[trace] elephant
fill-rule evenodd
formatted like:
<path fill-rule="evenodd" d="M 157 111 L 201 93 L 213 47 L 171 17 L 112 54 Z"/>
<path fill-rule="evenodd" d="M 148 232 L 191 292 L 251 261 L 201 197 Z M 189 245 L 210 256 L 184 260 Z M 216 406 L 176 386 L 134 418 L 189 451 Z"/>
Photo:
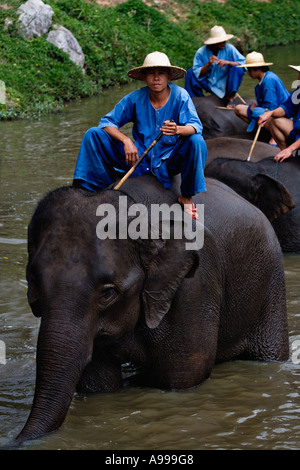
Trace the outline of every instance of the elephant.
<path fill-rule="evenodd" d="M 225 107 L 225 101 L 219 98 L 215 95 L 211 94 L 203 97 L 193 97 L 192 99 L 199 117 L 203 125 L 203 136 L 205 140 L 218 137 L 235 137 L 253 140 L 256 130 L 251 132 L 247 132 L 248 125 L 238 117 L 237 117 L 233 109 L 229 110 L 219 109 L 216 107 Z M 259 135 L 259 141 L 266 142 L 270 141 L 270 134 L 263 127 Z M 252 100 L 246 99 L 244 100 L 250 104 Z"/>
<path fill-rule="evenodd" d="M 297 157 L 292 157 L 280 163 L 275 162 L 273 158 L 266 158 L 258 162 L 246 161 L 242 161 L 229 158 L 223 158 L 215 159 L 208 163 L 205 169 L 206 176 L 218 179 L 229 186 L 239 194 L 264 212 L 271 222 L 277 236 L 283 252 L 289 252 L 300 253 L 300 190 L 299 186 L 300 172 L 300 159 Z"/>
<path fill-rule="evenodd" d="M 230 137 L 215 137 L 217 138 L 212 138 L 206 141 L 207 149 L 207 155 L 206 166 L 213 160 L 217 158 L 228 158 L 230 154 L 230 159 L 246 160 L 250 152 L 253 141 L 246 139 Z M 254 147 L 251 157 L 251 162 L 258 162 L 268 157 L 274 157 L 279 151 L 278 147 L 272 146 L 264 142 L 257 141 Z"/>
<path fill-rule="evenodd" d="M 137 385 L 179 391 L 197 387 L 210 376 L 214 364 L 235 359 L 265 361 L 286 361 L 289 354 L 285 286 L 282 253 L 272 226 L 262 212 L 221 182 L 207 178 L 207 191 L 194 197 L 198 209 L 205 208 L 205 216 L 197 221 L 187 216 L 195 228 L 203 231 L 204 243 L 187 248 L 185 231 L 181 238 L 173 236 L 175 226 L 184 222 L 170 216 L 169 237 L 159 230 L 155 236 L 135 237 L 120 231 L 107 231 L 107 237 L 98 228 L 105 221 L 104 212 L 115 208 L 116 217 L 123 215 L 126 221 L 138 225 L 130 210 L 137 206 L 146 209 L 146 222 L 152 225 L 151 209 L 158 206 L 183 208 L 176 202 L 181 188 L 178 178 L 174 178 L 171 189 L 165 189 L 154 176 L 149 174 L 128 179 L 118 191 L 112 187 L 93 192 L 71 186 L 55 189 L 39 202 L 28 227 L 28 262 L 26 270 L 29 304 L 34 315 L 41 318 L 37 347 L 37 366 L 35 392 L 32 407 L 26 424 L 10 445 L 19 446 L 22 442 L 40 437 L 59 428 L 64 421 L 74 393 L 113 392 L 123 387 L 122 365 L 130 363 L 137 371 L 128 387 Z M 128 202 L 128 212 L 120 209 L 121 195 Z"/>

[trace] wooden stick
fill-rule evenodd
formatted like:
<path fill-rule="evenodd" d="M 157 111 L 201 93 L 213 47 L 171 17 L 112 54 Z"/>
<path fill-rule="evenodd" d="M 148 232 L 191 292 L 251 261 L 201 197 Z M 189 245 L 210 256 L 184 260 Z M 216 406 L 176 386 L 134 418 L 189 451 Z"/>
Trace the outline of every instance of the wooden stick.
<path fill-rule="evenodd" d="M 247 158 L 247 161 L 250 161 L 254 147 L 258 138 L 259 134 L 261 130 L 262 125 L 259 125 L 254 139 L 251 147 L 250 152 Z"/>
<path fill-rule="evenodd" d="M 262 125 L 260 124 L 258 127 L 254 140 L 251 147 L 250 152 L 248 156 L 247 161 L 250 161 L 254 147 L 256 143 L 260 133 Z M 269 111 L 267 110 L 269 109 L 265 109 L 265 112 Z"/>
<path fill-rule="evenodd" d="M 242 102 L 243 104 L 247 104 L 245 100 L 236 92 L 236 95 L 235 96 L 239 98 Z"/>
<path fill-rule="evenodd" d="M 222 106 L 215 106 L 216 109 L 230 110 L 234 110 L 234 108 L 220 107 Z"/>
<path fill-rule="evenodd" d="M 160 132 L 160 133 L 154 140 L 150 145 L 144 152 L 142 155 L 135 163 L 132 167 L 123 177 L 117 184 L 113 189 L 116 190 L 118 190 L 129 177 L 134 171 L 144 158 L 154 146 L 160 139 L 162 137 L 163 133 L 164 132 Z"/>
<path fill-rule="evenodd" d="M 259 125 L 254 138 L 253 143 L 251 146 L 250 152 L 247 159 L 247 162 L 251 162 L 250 161 L 254 147 L 257 141 L 262 125 L 261 124 Z M 268 110 L 268 109 L 267 107 L 265 110 L 265 114 Z"/>

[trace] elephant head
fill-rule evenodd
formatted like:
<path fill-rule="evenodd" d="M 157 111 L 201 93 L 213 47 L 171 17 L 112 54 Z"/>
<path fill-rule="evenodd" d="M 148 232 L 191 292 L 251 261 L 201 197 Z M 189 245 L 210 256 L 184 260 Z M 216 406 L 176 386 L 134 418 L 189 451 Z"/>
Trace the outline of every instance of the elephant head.
<path fill-rule="evenodd" d="M 268 175 L 261 163 L 257 163 L 238 160 L 227 158 L 216 158 L 209 163 L 205 169 L 205 176 L 215 178 L 229 186 L 236 192 L 261 210 L 271 222 L 295 207 L 295 204 L 291 195 L 287 188 L 279 181 L 274 177 Z"/>
<path fill-rule="evenodd" d="M 108 202 L 117 205 L 119 195 L 117 191 L 107 190 L 99 194 L 73 188 L 59 188 L 39 203 L 28 228 L 28 248 L 29 256 L 27 268 L 28 300 L 33 313 L 41 319 L 37 348 L 37 368 L 35 393 L 31 412 L 23 429 L 13 442 L 16 446 L 26 440 L 36 438 L 59 428 L 64 420 L 76 388 L 84 392 L 103 391 L 114 391 L 122 385 L 121 365 L 124 354 L 123 350 L 114 346 L 121 340 L 124 344 L 123 349 L 128 353 L 127 343 L 134 334 L 135 327 L 144 330 L 156 328 L 167 313 L 179 285 L 185 277 L 193 275 L 198 262 L 197 253 L 183 249 L 182 240 L 165 240 L 99 239 L 96 233 L 96 227 L 99 220 L 96 215 L 98 205 Z"/>

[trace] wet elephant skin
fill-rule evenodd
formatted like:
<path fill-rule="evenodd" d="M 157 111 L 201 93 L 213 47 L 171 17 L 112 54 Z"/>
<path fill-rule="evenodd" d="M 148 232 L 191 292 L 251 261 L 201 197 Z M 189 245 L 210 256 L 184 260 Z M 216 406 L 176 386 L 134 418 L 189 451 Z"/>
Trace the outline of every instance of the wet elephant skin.
<path fill-rule="evenodd" d="M 207 178 L 207 192 L 195 197 L 195 203 L 205 205 L 204 228 L 204 243 L 201 249 L 186 250 L 186 240 L 169 237 L 135 240 L 129 237 L 100 239 L 96 234 L 98 207 L 108 203 L 118 211 L 120 196 L 128 197 L 128 207 L 137 202 L 145 205 L 149 214 L 153 204 L 175 204 L 179 193 L 179 187 L 175 180 L 172 190 L 165 190 L 154 177 L 148 175 L 129 179 L 118 192 L 110 189 L 94 193 L 71 187 L 61 188 L 47 195 L 39 204 L 29 225 L 28 236 L 29 257 L 27 266 L 28 300 L 34 315 L 42 317 L 37 348 L 37 374 L 34 400 L 28 421 L 14 442 L 14 446 L 58 429 L 63 422 L 76 389 L 84 393 L 116 391 L 123 385 L 122 364 L 130 362 L 141 372 L 135 378 L 137 384 L 174 390 L 185 390 L 198 385 L 209 377 L 215 363 L 236 359 L 265 361 L 274 360 L 282 361 L 288 359 L 288 339 L 284 274 L 281 250 L 272 226 L 262 212 L 221 182 Z"/>
<path fill-rule="evenodd" d="M 249 201 L 261 209 L 267 216 L 271 222 L 275 231 L 283 251 L 290 252 L 300 253 L 300 188 L 299 184 L 300 176 L 300 161 L 299 157 L 292 157 L 280 163 L 275 162 L 273 158 L 267 158 L 257 162 L 253 162 L 241 161 L 230 158 L 226 158 L 214 159 L 208 163 L 205 169 L 206 176 L 215 178 L 223 182 Z"/>

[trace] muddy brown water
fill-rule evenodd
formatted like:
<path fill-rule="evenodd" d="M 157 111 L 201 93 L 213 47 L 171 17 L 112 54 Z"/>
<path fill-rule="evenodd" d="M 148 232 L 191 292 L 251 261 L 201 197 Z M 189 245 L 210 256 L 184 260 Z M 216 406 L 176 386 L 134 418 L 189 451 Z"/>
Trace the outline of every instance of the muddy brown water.
<path fill-rule="evenodd" d="M 36 441 L 25 444 L 26 449 L 130 450 L 139 449 L 158 450 L 275 449 L 300 449 L 300 259 L 299 255 L 284 254 L 289 324 L 290 358 L 286 363 L 231 362 L 219 365 L 214 368 L 210 379 L 196 389 L 179 393 L 148 389 L 125 389 L 113 394 L 86 396 L 75 396 L 66 419 L 59 431 Z M 38 200 L 47 192 L 57 187 L 71 183 L 77 155 L 82 136 L 86 129 L 97 124 L 102 114 L 111 109 L 118 99 L 137 85 L 104 92 L 101 96 L 69 105 L 64 113 L 45 117 L 36 121 L 0 122 L 1 190 L 0 240 L 1 290 L 0 317 L 0 447 L 20 431 L 29 413 L 34 391 L 35 371 L 35 355 L 39 321 L 32 314 L 26 300 L 25 268 L 27 259 L 26 242 L 27 225 Z M 297 47 L 293 45 L 267 49 L 264 59 L 275 61 L 274 71 L 280 75 L 289 90 L 296 77 L 286 63 L 298 64 Z M 254 84 L 247 76 L 240 90 L 244 96 L 251 96 Z"/>

